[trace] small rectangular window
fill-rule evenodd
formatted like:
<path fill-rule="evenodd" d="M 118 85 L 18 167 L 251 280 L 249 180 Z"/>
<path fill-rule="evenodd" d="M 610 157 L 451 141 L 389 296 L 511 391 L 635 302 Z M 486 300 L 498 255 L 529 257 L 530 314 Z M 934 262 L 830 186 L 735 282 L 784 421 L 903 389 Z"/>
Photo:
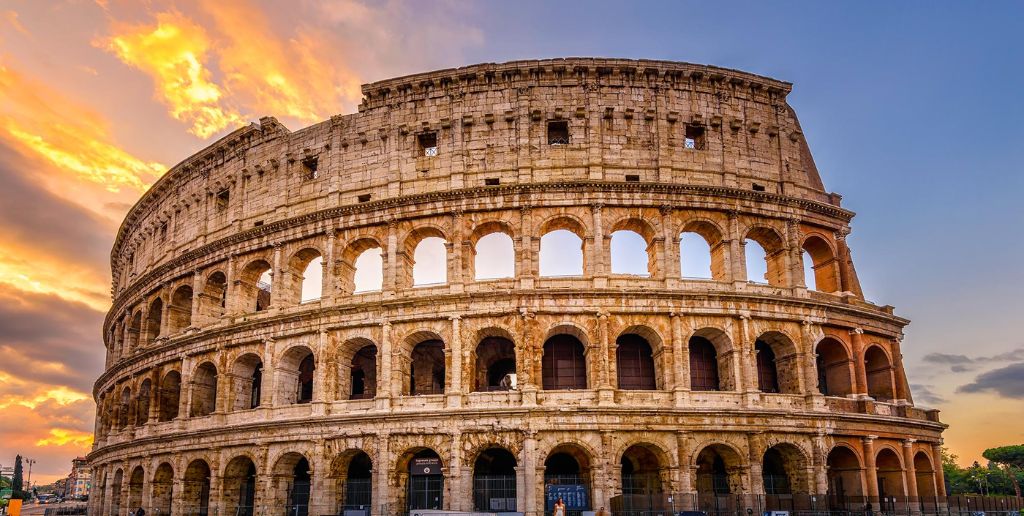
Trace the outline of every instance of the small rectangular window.
<path fill-rule="evenodd" d="M 160 235 L 162 240 L 166 240 L 167 236 L 168 229 L 168 225 L 166 222 L 161 225 L 160 230 Z"/>
<path fill-rule="evenodd" d="M 500 185 L 500 178 L 485 178 L 485 185 L 488 186 L 495 186 Z"/>
<path fill-rule="evenodd" d="M 565 145 L 569 144 L 569 138 L 570 138 L 568 121 L 549 121 L 547 129 L 548 139 L 548 145 Z"/>
<path fill-rule="evenodd" d="M 685 125 L 685 148 L 693 150 L 704 150 L 705 146 L 705 132 L 703 127 L 701 126 L 690 124 Z"/>
<path fill-rule="evenodd" d="M 262 220 L 255 221 L 254 226 L 255 227 L 259 227 L 263 225 L 264 223 L 264 221 L 263 220 Z"/>
<path fill-rule="evenodd" d="M 421 156 L 433 157 L 438 155 L 438 140 L 436 132 L 421 133 L 417 138 Z"/>
<path fill-rule="evenodd" d="M 756 184 L 758 183 L 753 183 L 752 187 L 754 191 L 762 192 L 766 191 L 766 189 L 764 185 Z"/>
<path fill-rule="evenodd" d="M 371 194 L 362 194 L 357 197 L 358 202 L 361 203 L 369 202 L 371 199 Z"/>
<path fill-rule="evenodd" d="M 626 175 L 625 176 L 625 181 L 628 182 L 639 182 L 640 180 L 640 175 L 628 174 Z"/>
<path fill-rule="evenodd" d="M 227 210 L 229 203 L 230 197 L 230 193 L 228 189 L 224 189 L 217 193 L 216 198 L 216 207 L 218 212 L 222 212 Z"/>
<path fill-rule="evenodd" d="M 314 180 L 319 177 L 318 166 L 318 157 L 312 157 L 302 160 L 302 171 L 304 180 Z"/>

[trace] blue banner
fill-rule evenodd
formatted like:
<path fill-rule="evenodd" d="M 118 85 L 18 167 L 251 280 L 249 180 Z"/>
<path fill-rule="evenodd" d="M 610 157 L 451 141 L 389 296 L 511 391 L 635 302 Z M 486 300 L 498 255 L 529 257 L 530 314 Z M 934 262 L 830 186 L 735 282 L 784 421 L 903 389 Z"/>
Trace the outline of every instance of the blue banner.
<path fill-rule="evenodd" d="M 557 499 L 562 498 L 567 510 L 584 510 L 590 508 L 586 486 L 577 484 L 550 484 L 546 486 L 546 506 L 548 510 L 552 510 Z"/>

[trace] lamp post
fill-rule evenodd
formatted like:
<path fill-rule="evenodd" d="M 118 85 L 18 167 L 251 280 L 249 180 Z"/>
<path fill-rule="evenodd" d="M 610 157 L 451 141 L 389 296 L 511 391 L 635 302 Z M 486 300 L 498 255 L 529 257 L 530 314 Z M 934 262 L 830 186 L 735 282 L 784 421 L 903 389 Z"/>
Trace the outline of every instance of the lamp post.
<path fill-rule="evenodd" d="M 35 459 L 31 459 L 25 458 L 24 462 L 28 464 L 28 474 L 25 482 L 28 489 L 31 494 L 31 488 L 32 484 L 31 483 L 31 474 L 32 466 L 36 461 Z"/>

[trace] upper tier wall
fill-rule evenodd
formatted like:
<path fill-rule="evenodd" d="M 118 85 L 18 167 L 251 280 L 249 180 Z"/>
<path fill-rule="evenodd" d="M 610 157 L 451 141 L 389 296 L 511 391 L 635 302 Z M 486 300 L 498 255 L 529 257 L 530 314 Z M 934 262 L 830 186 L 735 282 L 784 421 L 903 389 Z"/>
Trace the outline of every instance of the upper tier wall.
<path fill-rule="evenodd" d="M 826 194 L 793 110 L 785 102 L 790 84 L 746 73 L 685 63 L 597 59 L 566 59 L 478 65 L 387 80 L 363 86 L 364 100 L 357 114 L 341 115 L 292 133 L 272 117 L 235 131 L 171 169 L 127 214 L 111 254 L 114 298 L 140 273 L 188 250 L 248 228 L 323 209 L 381 199 L 486 185 L 564 181 L 637 181 L 717 186 L 753 190 L 838 205 L 838 196 Z M 548 121 L 568 122 L 569 144 L 549 145 Z M 418 137 L 425 133 L 437 133 L 437 156 L 424 156 Z M 686 148 L 687 128 L 703 131 L 703 149 Z"/>

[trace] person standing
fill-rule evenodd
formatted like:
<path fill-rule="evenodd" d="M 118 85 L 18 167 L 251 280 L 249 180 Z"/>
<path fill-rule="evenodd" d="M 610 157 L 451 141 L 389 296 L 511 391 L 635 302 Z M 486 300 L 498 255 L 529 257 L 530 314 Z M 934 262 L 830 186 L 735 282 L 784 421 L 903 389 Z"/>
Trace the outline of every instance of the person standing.
<path fill-rule="evenodd" d="M 553 516 L 566 516 L 566 508 L 563 500 L 560 496 L 554 505 L 553 512 Z"/>

